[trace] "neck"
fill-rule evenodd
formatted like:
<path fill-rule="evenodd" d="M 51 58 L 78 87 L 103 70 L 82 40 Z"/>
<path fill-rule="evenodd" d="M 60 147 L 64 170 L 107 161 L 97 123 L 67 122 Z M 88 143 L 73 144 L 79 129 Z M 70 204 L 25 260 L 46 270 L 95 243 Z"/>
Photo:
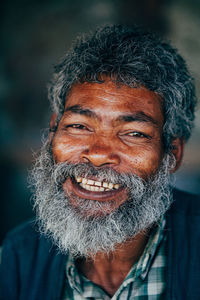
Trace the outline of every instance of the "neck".
<path fill-rule="evenodd" d="M 139 234 L 132 239 L 124 243 L 117 246 L 115 251 L 107 254 L 101 252 L 96 254 L 95 258 L 89 258 L 81 261 L 79 265 L 79 271 L 86 277 L 98 285 L 110 295 L 113 295 L 119 287 L 123 281 L 134 264 L 135 264 L 142 254 L 148 240 L 149 235 L 149 231 L 139 233 Z"/>

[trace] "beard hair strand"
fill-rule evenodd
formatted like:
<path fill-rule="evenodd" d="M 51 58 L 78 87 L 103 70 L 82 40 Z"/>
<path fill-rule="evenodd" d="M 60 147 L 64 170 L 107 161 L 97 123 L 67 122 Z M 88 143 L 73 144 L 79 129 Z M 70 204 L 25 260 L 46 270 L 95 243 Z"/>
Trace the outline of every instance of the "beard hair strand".
<path fill-rule="evenodd" d="M 47 141 L 43 146 L 40 156 L 37 160 L 29 176 L 30 183 L 34 188 L 34 205 L 40 230 L 44 234 L 53 239 L 54 244 L 58 246 L 61 252 L 65 253 L 69 251 L 74 257 L 94 257 L 99 252 L 103 252 L 108 255 L 113 251 L 121 244 L 134 237 L 140 232 L 150 228 L 152 224 L 157 223 L 164 214 L 169 208 L 173 200 L 170 185 L 170 169 L 173 168 L 175 160 L 171 154 L 166 154 L 158 171 L 145 181 L 138 176 L 131 174 L 120 174 L 110 168 L 104 168 L 97 170 L 89 164 L 78 164 L 74 165 L 65 163 L 55 164 L 52 157 L 51 146 Z M 121 205 L 118 209 L 111 211 L 111 207 L 112 203 L 93 201 L 76 197 L 77 209 L 71 206 L 69 199 L 63 192 L 62 185 L 68 176 L 73 177 L 86 177 L 91 175 L 96 175 L 99 181 L 106 181 L 115 183 L 119 183 L 128 189 L 129 193 L 127 201 Z M 106 212 L 100 216 L 93 212 Z M 93 214 L 89 214 L 92 210 Z"/>

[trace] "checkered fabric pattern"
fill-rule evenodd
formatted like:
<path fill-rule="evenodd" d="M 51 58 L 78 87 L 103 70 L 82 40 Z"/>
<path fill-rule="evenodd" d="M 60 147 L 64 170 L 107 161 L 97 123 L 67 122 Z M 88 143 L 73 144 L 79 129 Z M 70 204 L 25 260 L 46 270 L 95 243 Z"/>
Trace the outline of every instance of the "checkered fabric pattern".
<path fill-rule="evenodd" d="M 79 274 L 74 261 L 72 257 L 69 256 L 66 264 L 66 281 L 65 294 L 62 300 L 85 300 L 83 299 L 92 300 L 126 300 L 130 299 L 137 300 L 160 300 L 164 298 L 165 288 L 165 279 L 164 277 L 166 265 L 166 255 L 165 251 L 166 247 L 165 222 L 166 224 L 164 217 L 160 222 L 160 224 L 153 231 L 146 246 L 142 255 L 136 264 L 135 263 L 121 285 L 113 296 L 111 297 L 104 292 L 101 288 L 86 278 L 81 274 Z"/>

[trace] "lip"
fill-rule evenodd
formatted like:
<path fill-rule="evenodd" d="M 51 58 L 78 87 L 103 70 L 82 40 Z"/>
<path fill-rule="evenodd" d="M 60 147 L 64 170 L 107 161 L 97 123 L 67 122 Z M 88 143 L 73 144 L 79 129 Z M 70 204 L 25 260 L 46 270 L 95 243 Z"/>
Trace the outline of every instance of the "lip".
<path fill-rule="evenodd" d="M 122 187 L 117 190 L 113 190 L 104 192 L 100 192 L 90 191 L 84 189 L 73 179 L 69 177 L 68 177 L 66 181 L 63 184 L 63 189 L 65 193 L 69 195 L 72 193 L 81 198 L 91 200 L 103 202 L 115 200 L 117 196 L 117 198 L 119 198 L 123 195 L 126 194 L 126 189 Z"/>

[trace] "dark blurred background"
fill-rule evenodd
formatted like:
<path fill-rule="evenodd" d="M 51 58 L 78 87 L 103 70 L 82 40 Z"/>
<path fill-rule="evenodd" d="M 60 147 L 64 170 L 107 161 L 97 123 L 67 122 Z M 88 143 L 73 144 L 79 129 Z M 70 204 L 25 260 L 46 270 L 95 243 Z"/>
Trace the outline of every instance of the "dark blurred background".
<path fill-rule="evenodd" d="M 188 63 L 189 68 L 196 80 L 197 94 L 200 94 L 200 82 L 199 78 L 200 70 L 200 0 L 85 0 L 55 0 L 47 1 L 31 0 L 27 1 L 23 0 L 11 1 L 1 1 L 0 20 L 1 24 L 0 39 L 1 43 L 0 52 L 0 134 L 1 147 L 0 149 L 1 189 L 0 241 L 4 237 L 6 232 L 26 219 L 33 216 L 31 205 L 31 194 L 27 182 L 27 175 L 33 159 L 32 154 L 40 148 L 42 129 L 48 127 L 50 112 L 47 97 L 46 85 L 51 77 L 53 66 L 64 54 L 77 34 L 93 29 L 97 26 L 107 23 L 121 23 L 129 25 L 140 23 L 171 40 L 173 45 L 177 47 Z M 196 114 L 196 126 L 192 137 L 186 148 L 183 165 L 177 175 L 176 185 L 185 190 L 200 194 L 200 114 L 199 109 Z"/>

